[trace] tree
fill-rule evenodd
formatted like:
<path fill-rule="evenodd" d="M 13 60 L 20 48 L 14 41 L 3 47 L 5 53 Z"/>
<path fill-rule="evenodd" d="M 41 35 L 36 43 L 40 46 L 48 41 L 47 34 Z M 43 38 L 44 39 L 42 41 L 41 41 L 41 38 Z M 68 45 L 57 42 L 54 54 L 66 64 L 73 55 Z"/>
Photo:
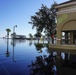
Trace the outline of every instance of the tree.
<path fill-rule="evenodd" d="M 7 38 L 9 38 L 9 32 L 10 32 L 12 31 L 8 28 L 7 30 L 6 28 L 7 34 Z"/>
<path fill-rule="evenodd" d="M 36 37 L 41 37 L 42 34 L 38 32 L 35 34 L 33 35 Z"/>
<path fill-rule="evenodd" d="M 36 29 L 38 32 L 42 32 L 43 30 L 47 33 L 49 33 L 52 38 L 52 34 L 53 36 L 55 34 L 56 26 L 56 14 L 55 5 L 57 5 L 57 3 L 55 3 L 51 5 L 51 8 L 47 8 L 49 7 L 43 5 L 43 3 L 41 9 L 39 9 L 39 11 L 34 14 L 36 15 L 32 16 L 31 17 L 31 22 L 28 22 L 33 25 L 32 28 L 36 27 Z"/>
<path fill-rule="evenodd" d="M 29 36 L 32 40 L 33 37 L 32 34 L 30 32 Z"/>
<path fill-rule="evenodd" d="M 12 31 L 8 28 L 7 30 L 6 28 L 7 34 L 7 47 L 6 56 L 9 57 L 10 53 L 8 48 L 9 46 L 9 32 L 10 32 Z"/>
<path fill-rule="evenodd" d="M 38 37 L 38 42 L 39 44 L 40 37 L 43 35 L 39 32 L 38 32 L 34 35 L 37 39 Z"/>

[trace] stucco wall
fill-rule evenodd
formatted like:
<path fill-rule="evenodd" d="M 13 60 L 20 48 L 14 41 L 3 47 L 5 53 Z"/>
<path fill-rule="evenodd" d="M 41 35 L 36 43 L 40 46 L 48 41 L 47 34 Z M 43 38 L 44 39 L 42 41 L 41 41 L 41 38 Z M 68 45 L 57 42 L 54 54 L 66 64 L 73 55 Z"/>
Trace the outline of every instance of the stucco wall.
<path fill-rule="evenodd" d="M 57 18 L 57 43 L 60 44 L 61 38 L 61 31 L 69 31 L 76 30 L 76 12 L 69 12 L 71 13 L 66 13 L 58 15 Z"/>

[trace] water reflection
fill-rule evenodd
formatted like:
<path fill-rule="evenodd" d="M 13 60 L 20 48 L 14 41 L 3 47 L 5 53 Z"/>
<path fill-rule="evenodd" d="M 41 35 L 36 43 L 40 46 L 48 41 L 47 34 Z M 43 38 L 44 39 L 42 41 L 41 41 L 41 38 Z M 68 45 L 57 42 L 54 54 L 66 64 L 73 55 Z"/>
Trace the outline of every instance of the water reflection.
<path fill-rule="evenodd" d="M 26 42 L 26 40 L 22 39 L 13 39 L 15 38 L 11 39 L 11 44 L 13 48 L 13 57 L 12 57 L 14 62 L 16 62 L 15 56 L 14 53 L 16 44 L 20 44 Z"/>
<path fill-rule="evenodd" d="M 76 72 L 75 73 L 74 68 L 76 70 L 76 54 L 74 53 L 67 52 L 57 51 L 59 52 L 55 51 L 49 51 L 50 53 L 49 52 L 50 55 L 49 56 L 45 55 L 42 56 L 42 55 L 36 57 L 36 60 L 31 61 L 31 65 L 29 65 L 27 66 L 31 69 L 29 70 L 30 72 L 29 71 L 30 75 L 65 75 L 63 74 L 72 75 L 72 74 L 76 75 Z M 74 73 L 71 74 L 72 70 Z"/>
<path fill-rule="evenodd" d="M 49 49 L 48 46 L 48 44 L 37 43 L 34 41 L 33 40 L 28 42 L 29 41 L 23 40 L 19 40 L 11 39 L 11 43 L 9 39 L 7 39 L 7 44 L 6 53 L 6 57 L 9 57 L 8 61 L 6 58 L 5 60 L 5 57 L 1 53 L 0 56 L 0 61 L 1 61 L 0 63 L 4 64 L 7 69 L 12 72 L 11 75 L 15 75 L 13 73 L 13 67 L 14 65 L 15 74 L 19 73 L 20 71 L 20 75 L 22 75 L 22 73 L 28 72 L 28 68 L 29 70 L 29 71 L 30 75 L 76 75 L 76 51 L 56 50 Z M 1 69 L 4 68 L 0 66 L 0 75 L 2 75 L 1 73 Z M 11 62 L 11 57 L 12 55 L 12 60 L 15 62 L 17 63 L 15 63 Z M 12 46 L 12 50 L 10 44 L 10 42 Z M 25 71 L 25 67 L 26 65 L 26 69 Z M 11 63 L 6 63 L 9 62 Z M 16 68 L 19 67 L 18 69 Z M 29 74 L 25 74 L 28 75 L 29 75 Z M 2 47 L 4 47 L 3 45 Z M 34 47 L 35 45 L 35 49 Z M 46 46 L 47 48 L 45 48 Z M 6 75 L 5 73 L 4 75 Z M 24 44 L 25 43 L 27 44 Z M 2 50 L 3 52 L 3 49 Z M 5 54 L 5 51 L 4 52 Z"/>
<path fill-rule="evenodd" d="M 7 38 L 7 48 L 6 53 L 6 57 L 9 57 L 10 56 L 9 47 L 9 38 Z"/>
<path fill-rule="evenodd" d="M 15 44 L 13 45 L 16 46 L 16 44 L 26 43 L 26 40 L 22 39 L 11 39 L 11 45 Z M 14 40 L 14 41 L 13 42 L 13 40 Z"/>
<path fill-rule="evenodd" d="M 28 67 L 31 67 L 29 71 L 30 73 L 30 75 L 57 75 L 57 70 L 56 63 L 55 59 L 56 61 L 56 57 L 51 54 L 50 56 L 49 54 L 48 58 L 46 55 L 42 56 L 37 56 L 35 61 L 32 61 L 30 66 L 29 64 Z"/>
<path fill-rule="evenodd" d="M 16 41 L 13 37 L 12 41 L 14 42 L 12 42 L 13 50 L 13 61 L 16 62 L 14 54 L 14 49 L 16 44 L 15 41 Z"/>
<path fill-rule="evenodd" d="M 29 42 L 29 46 L 31 46 L 33 44 L 33 40 L 30 40 Z"/>
<path fill-rule="evenodd" d="M 62 51 L 61 54 L 61 59 L 62 65 L 63 67 L 67 67 L 76 69 L 76 54 L 64 53 L 63 57 L 62 55 Z"/>
<path fill-rule="evenodd" d="M 39 43 L 35 43 L 34 46 L 35 46 L 37 51 L 39 51 L 40 54 L 42 52 L 42 48 L 46 47 L 44 45 L 44 44 Z"/>

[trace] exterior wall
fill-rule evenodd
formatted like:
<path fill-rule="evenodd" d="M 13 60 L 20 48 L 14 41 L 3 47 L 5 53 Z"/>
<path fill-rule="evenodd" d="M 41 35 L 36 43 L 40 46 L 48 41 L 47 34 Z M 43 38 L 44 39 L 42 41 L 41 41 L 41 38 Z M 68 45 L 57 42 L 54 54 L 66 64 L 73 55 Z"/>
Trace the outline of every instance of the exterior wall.
<path fill-rule="evenodd" d="M 76 13 L 76 12 L 71 12 L 73 13 L 68 13 L 59 15 L 57 16 L 58 20 L 57 26 L 60 31 L 61 28 L 61 31 L 67 30 L 65 31 L 72 30 L 76 30 L 76 15 L 75 17 Z"/>
<path fill-rule="evenodd" d="M 57 44 L 60 44 L 61 38 L 61 32 L 64 31 L 75 31 L 76 29 L 76 1 L 74 5 L 71 5 L 71 2 L 69 6 L 68 3 L 66 6 L 65 3 L 62 7 L 58 7 L 59 12 L 58 10 L 57 15 Z"/>

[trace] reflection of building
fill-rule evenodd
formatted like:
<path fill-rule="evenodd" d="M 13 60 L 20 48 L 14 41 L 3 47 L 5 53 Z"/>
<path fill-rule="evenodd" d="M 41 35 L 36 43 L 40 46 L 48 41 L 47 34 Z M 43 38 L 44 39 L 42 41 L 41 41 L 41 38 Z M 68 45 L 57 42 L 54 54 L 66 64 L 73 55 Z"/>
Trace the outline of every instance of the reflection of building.
<path fill-rule="evenodd" d="M 24 35 L 11 35 L 11 38 L 20 39 L 25 39 L 27 37 Z"/>
<path fill-rule="evenodd" d="M 68 43 L 71 44 L 75 44 L 76 42 L 75 43 L 76 39 L 76 1 L 68 1 L 57 5 L 56 8 L 58 9 L 57 16 L 57 21 L 58 19 L 57 26 L 57 44 L 60 44 L 61 43 L 61 39 L 62 37 L 61 36 L 62 32 L 65 32 L 65 43 L 68 44 Z"/>
<path fill-rule="evenodd" d="M 16 46 L 16 44 L 19 44 L 27 42 L 26 41 L 26 39 L 11 39 L 11 44 L 12 46 Z"/>

